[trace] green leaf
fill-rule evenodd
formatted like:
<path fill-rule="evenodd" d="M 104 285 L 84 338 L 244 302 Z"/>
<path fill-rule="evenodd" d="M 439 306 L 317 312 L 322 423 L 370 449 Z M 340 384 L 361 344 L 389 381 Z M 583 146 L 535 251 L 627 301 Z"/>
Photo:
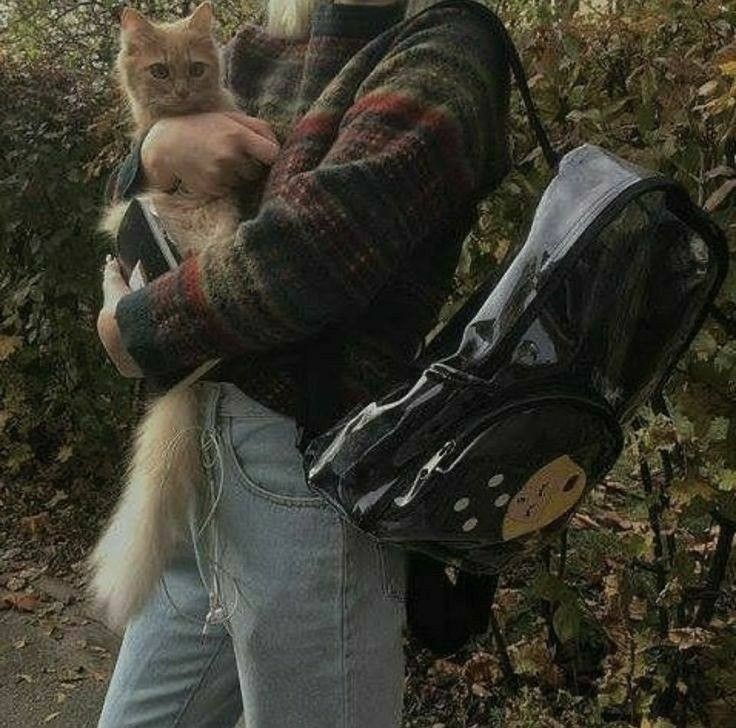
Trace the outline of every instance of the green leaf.
<path fill-rule="evenodd" d="M 622 534 L 621 539 L 622 545 L 625 552 L 630 558 L 642 558 L 649 554 L 651 547 L 651 539 L 637 533 L 630 532 Z"/>
<path fill-rule="evenodd" d="M 641 131 L 648 132 L 657 128 L 657 123 L 656 110 L 653 103 L 644 103 L 639 108 L 636 115 L 638 125 Z"/>
<path fill-rule="evenodd" d="M 715 481 L 719 490 L 726 492 L 732 492 L 736 490 L 736 470 L 724 468 L 716 475 Z"/>
<path fill-rule="evenodd" d="M 546 572 L 540 572 L 537 577 L 533 580 L 531 587 L 531 595 L 537 598 L 552 602 L 573 602 L 576 598 L 575 592 L 565 582 L 554 575 Z"/>
<path fill-rule="evenodd" d="M 562 603 L 555 611 L 553 617 L 553 625 L 555 632 L 561 641 L 565 642 L 579 635 L 582 621 L 581 613 L 574 603 Z"/>
<path fill-rule="evenodd" d="M 711 442 L 722 442 L 726 440 L 729 426 L 729 419 L 725 417 L 716 417 L 711 420 L 707 435 L 707 439 Z"/>
<path fill-rule="evenodd" d="M 697 359 L 702 360 L 710 359 L 718 350 L 718 342 L 710 333 L 702 329 L 695 338 L 692 345 L 692 349 Z"/>
<path fill-rule="evenodd" d="M 719 349 L 714 359 L 713 365 L 718 373 L 729 372 L 736 367 L 736 346 L 731 342 L 730 342 Z"/>

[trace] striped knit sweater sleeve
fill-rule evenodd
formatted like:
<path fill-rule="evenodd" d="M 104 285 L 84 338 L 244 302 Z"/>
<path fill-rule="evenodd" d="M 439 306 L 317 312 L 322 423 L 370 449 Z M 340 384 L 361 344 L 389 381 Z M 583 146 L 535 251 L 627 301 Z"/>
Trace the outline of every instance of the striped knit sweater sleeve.
<path fill-rule="evenodd" d="M 487 180 L 489 163 L 498 155 L 499 131 L 491 125 L 506 72 L 504 56 L 497 35 L 474 13 L 468 9 L 438 8 L 402 25 L 400 32 L 367 45 L 343 68 L 338 77 L 298 121 L 273 170 L 258 215 L 242 224 L 231 245 L 208 246 L 176 269 L 120 300 L 116 313 L 124 343 L 147 376 L 195 367 L 209 358 L 259 351 L 305 339 L 330 324 L 371 307 L 408 257 L 420 250 L 423 240 L 454 216 L 465 215 Z"/>

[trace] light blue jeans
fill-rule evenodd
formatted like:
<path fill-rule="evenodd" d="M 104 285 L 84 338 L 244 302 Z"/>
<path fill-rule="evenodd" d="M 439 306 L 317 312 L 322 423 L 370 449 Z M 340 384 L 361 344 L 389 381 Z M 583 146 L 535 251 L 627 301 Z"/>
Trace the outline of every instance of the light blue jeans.
<path fill-rule="evenodd" d="M 338 518 L 331 508 L 309 490 L 304 477 L 294 421 L 259 404 L 230 383 L 199 382 L 205 428 L 204 459 L 210 482 L 191 518 L 191 535 L 146 608 L 127 628 L 100 719 L 99 728 L 230 728 L 243 713 L 246 728 L 395 728 L 401 724 L 404 671 L 402 635 L 405 619 L 406 561 L 403 551 L 380 545 Z"/>

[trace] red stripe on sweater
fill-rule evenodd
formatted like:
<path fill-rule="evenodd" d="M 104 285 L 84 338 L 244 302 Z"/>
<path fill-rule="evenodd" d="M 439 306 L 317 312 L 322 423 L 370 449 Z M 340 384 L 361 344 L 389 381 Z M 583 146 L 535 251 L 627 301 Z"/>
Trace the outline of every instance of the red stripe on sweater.
<path fill-rule="evenodd" d="M 468 189 L 473 186 L 472 170 L 459 163 L 464 156 L 458 124 L 448 110 L 433 106 L 407 95 L 391 91 L 378 90 L 368 94 L 357 101 L 346 114 L 343 122 L 344 130 L 328 156 L 330 162 L 351 161 L 356 149 L 360 149 L 363 154 L 367 151 L 381 152 L 387 145 L 400 144 L 425 132 L 436 141 L 436 147 L 442 151 L 442 168 L 437 171 L 444 176 L 449 185 Z M 386 117 L 400 121 L 398 129 L 386 124 Z M 379 124 L 373 117 L 384 117 Z M 366 120 L 363 124 L 361 116 Z"/>
<path fill-rule="evenodd" d="M 374 247 L 372 231 L 351 218 L 343 205 L 319 185 L 315 177 L 303 176 L 294 179 L 287 189 L 288 196 L 284 200 L 294 215 L 299 217 L 309 230 L 309 235 L 303 240 L 303 244 L 313 249 L 317 259 L 321 259 L 333 276 L 336 268 L 346 276 L 350 274 L 353 278 L 342 282 L 345 288 L 362 288 L 365 268 L 386 270 L 386 253 Z"/>
<path fill-rule="evenodd" d="M 338 112 L 320 111 L 306 114 L 295 126 L 292 135 L 293 139 L 304 136 L 322 136 L 334 133 L 335 127 L 340 123 L 340 117 Z"/>
<path fill-rule="evenodd" d="M 194 317 L 205 321 L 210 329 L 210 340 L 216 346 L 222 346 L 234 352 L 243 351 L 243 343 L 234 333 L 231 327 L 226 326 L 221 317 L 217 315 L 217 309 L 208 301 L 201 284 L 201 274 L 198 256 L 191 256 L 182 263 L 180 270 L 180 279 L 182 292 L 189 308 L 193 311 Z"/>
<path fill-rule="evenodd" d="M 410 127 L 421 126 L 439 128 L 455 125 L 450 114 L 438 107 L 430 105 L 406 94 L 388 90 L 377 90 L 367 94 L 359 99 L 345 114 L 344 123 L 349 126 L 353 119 L 363 113 L 368 112 L 403 117 L 403 121 Z"/>

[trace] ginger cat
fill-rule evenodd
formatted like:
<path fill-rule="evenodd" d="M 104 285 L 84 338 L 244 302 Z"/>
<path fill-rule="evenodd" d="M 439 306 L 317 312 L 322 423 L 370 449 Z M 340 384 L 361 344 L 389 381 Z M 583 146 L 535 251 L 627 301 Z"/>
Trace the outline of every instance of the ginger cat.
<path fill-rule="evenodd" d="M 139 611 L 156 586 L 178 541 L 186 532 L 188 514 L 203 478 L 198 400 L 189 378 L 150 403 L 136 431 L 123 494 L 90 559 L 92 595 L 112 626 L 122 627 Z M 204 2 L 186 19 L 168 23 L 153 23 L 133 9 L 125 8 L 121 20 L 121 41 L 117 64 L 120 83 L 128 99 L 135 125 L 137 139 L 160 119 L 190 113 L 236 110 L 234 99 L 221 83 L 220 54 L 212 33 L 213 12 L 210 2 Z M 152 191 L 141 195 L 154 206 L 183 258 L 208 244 L 233 237 L 241 217 L 234 197 L 211 198 L 185 191 L 170 193 Z M 107 209 L 100 226 L 114 239 L 129 203 L 124 202 Z"/>

